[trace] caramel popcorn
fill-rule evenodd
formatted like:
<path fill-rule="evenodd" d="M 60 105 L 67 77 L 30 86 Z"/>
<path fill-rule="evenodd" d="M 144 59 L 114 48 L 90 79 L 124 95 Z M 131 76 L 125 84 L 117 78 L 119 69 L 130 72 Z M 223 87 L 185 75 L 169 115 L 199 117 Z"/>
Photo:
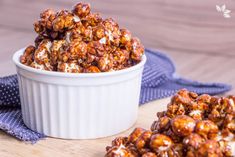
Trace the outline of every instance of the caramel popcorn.
<path fill-rule="evenodd" d="M 50 32 L 52 32 L 53 27 L 52 22 L 55 20 L 56 14 L 52 9 L 48 9 L 44 11 L 40 14 L 40 19 L 34 23 L 34 28 L 35 32 L 39 34 L 39 35 L 46 36 L 50 36 Z"/>
<path fill-rule="evenodd" d="M 70 73 L 77 73 L 81 72 L 82 69 L 81 68 L 79 65 L 73 62 L 66 62 L 68 63 L 59 62 L 58 65 L 58 71 Z"/>
<path fill-rule="evenodd" d="M 25 50 L 24 54 L 20 57 L 20 62 L 26 65 L 30 65 L 33 61 L 33 55 L 35 51 L 35 47 L 31 45 L 29 46 L 25 49 Z"/>
<path fill-rule="evenodd" d="M 74 14 L 80 18 L 83 18 L 90 14 L 91 9 L 90 8 L 90 4 L 87 4 L 79 3 L 75 5 L 72 11 Z"/>
<path fill-rule="evenodd" d="M 96 26 L 100 23 L 102 22 L 102 18 L 99 13 L 90 13 L 92 14 L 88 14 L 85 18 L 83 18 L 81 22 L 82 22 L 85 27 L 92 26 L 92 27 Z"/>
<path fill-rule="evenodd" d="M 75 20 L 74 21 L 74 17 L 73 14 L 66 10 L 63 10 L 57 13 L 55 18 L 52 23 L 53 30 L 56 32 L 62 32 L 66 30 L 67 29 L 69 29 L 73 28 Z"/>
<path fill-rule="evenodd" d="M 97 73 L 101 72 L 97 66 L 90 66 L 84 70 L 86 71 L 84 72 L 89 73 Z"/>
<path fill-rule="evenodd" d="M 117 147 L 121 142 L 121 148 L 131 153 L 125 156 L 127 154 L 119 154 L 119 157 L 125 157 L 130 156 L 139 157 L 230 157 L 234 156 L 234 152 L 235 134 L 234 130 L 235 126 L 235 96 L 221 97 L 222 98 L 211 96 L 206 94 L 198 95 L 195 93 L 182 89 L 175 94 L 168 105 L 166 111 L 158 112 L 157 115 L 157 119 L 152 124 L 150 130 L 141 128 L 137 128 L 127 137 L 116 138 L 117 144 L 112 143 L 112 146 L 108 146 L 110 155 L 112 149 Z"/>
<path fill-rule="evenodd" d="M 129 30 L 125 29 L 120 29 L 120 34 L 121 32 L 120 39 L 120 43 L 124 46 L 128 45 L 129 43 L 129 46 L 132 38 L 131 33 Z"/>
<path fill-rule="evenodd" d="M 113 71 L 121 70 L 135 65 L 139 63 L 144 53 L 144 48 L 139 39 L 132 36 L 129 30 L 119 27 L 118 23 L 113 18 L 102 19 L 99 13 L 95 13 L 91 12 L 90 4 L 79 3 L 73 6 L 72 11 L 66 10 L 62 10 L 57 12 L 51 9 L 47 9 L 40 14 L 40 18 L 34 24 L 34 30 L 38 35 L 35 40 L 35 46 L 28 46 L 20 59 L 21 63 L 31 67 L 43 70 L 56 71 L 72 73 L 93 73 Z"/>

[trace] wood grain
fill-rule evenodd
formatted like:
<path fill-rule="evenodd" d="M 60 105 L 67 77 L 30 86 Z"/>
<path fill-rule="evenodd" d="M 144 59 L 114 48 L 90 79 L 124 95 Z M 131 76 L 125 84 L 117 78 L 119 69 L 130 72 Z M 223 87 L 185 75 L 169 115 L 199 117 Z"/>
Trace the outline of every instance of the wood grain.
<path fill-rule="evenodd" d="M 125 27 L 131 30 L 132 33 L 140 38 L 146 47 L 155 49 L 165 53 L 172 58 L 176 65 L 178 74 L 187 78 L 205 82 L 224 82 L 235 86 L 235 1 L 233 0 L 137 0 L 102 0 L 87 0 L 91 3 L 94 12 L 100 12 L 105 17 L 112 17 L 117 20 L 121 27 Z M 32 24 L 38 17 L 40 12 L 47 8 L 52 8 L 56 10 L 64 8 L 69 9 L 77 1 L 51 0 L 42 0 L 38 1 L 34 0 L 0 0 L 0 76 L 2 76 L 15 73 L 15 69 L 11 59 L 12 55 L 18 49 L 24 47 L 33 42 L 36 35 L 33 31 Z M 48 138 L 33 145 L 23 143 L 0 131 L 0 157 L 29 157 L 33 156 L 38 157 L 47 157 L 53 155 L 59 157 L 67 157 L 65 156 L 76 157 L 80 156 L 87 157 L 93 157 L 102 156 L 105 152 L 105 146 L 109 145 L 114 136 L 95 140 L 65 140 L 52 138 Z M 164 109 L 169 99 L 155 101 L 140 107 L 138 119 L 137 123 L 132 127 L 141 126 L 148 129 L 153 120 L 157 111 Z M 222 14 L 216 11 L 215 5 L 221 5 L 226 4 L 227 8 L 232 11 L 230 20 L 223 18 Z M 129 129 L 119 135 L 126 135 L 133 129 Z M 235 94 L 234 89 L 227 94 Z"/>

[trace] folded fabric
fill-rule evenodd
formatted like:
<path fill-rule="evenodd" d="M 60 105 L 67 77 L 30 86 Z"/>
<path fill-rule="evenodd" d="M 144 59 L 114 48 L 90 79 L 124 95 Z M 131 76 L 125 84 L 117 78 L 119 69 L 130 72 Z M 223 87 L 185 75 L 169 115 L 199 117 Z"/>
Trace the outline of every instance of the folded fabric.
<path fill-rule="evenodd" d="M 159 99 L 173 95 L 177 91 L 180 89 L 184 88 L 197 93 L 200 94 L 206 93 L 212 95 L 220 94 L 225 92 L 231 90 L 231 86 L 226 84 L 220 83 L 202 83 L 182 78 L 177 75 L 175 67 L 171 59 L 162 53 L 153 51 L 146 48 L 145 53 L 147 57 L 147 62 L 144 69 L 142 80 L 142 85 L 140 97 L 140 104 L 143 104 L 153 100 Z"/>
<path fill-rule="evenodd" d="M 217 83 L 201 83 L 194 81 L 189 80 L 178 77 L 175 73 L 175 68 L 173 62 L 164 54 L 146 49 L 145 52 L 147 59 L 144 70 L 142 80 L 142 84 L 140 98 L 140 105 L 141 105 L 153 100 L 159 99 L 173 95 L 176 91 L 182 88 L 185 88 L 191 91 L 193 91 L 199 94 L 206 93 L 213 95 L 216 94 L 220 94 L 230 90 L 231 86 L 225 84 Z M 45 136 L 29 129 L 24 125 L 22 118 L 20 107 L 20 100 L 18 83 L 16 74 L 9 76 L 0 78 L 0 129 L 13 136 L 23 141 L 35 142 L 44 137 Z"/>

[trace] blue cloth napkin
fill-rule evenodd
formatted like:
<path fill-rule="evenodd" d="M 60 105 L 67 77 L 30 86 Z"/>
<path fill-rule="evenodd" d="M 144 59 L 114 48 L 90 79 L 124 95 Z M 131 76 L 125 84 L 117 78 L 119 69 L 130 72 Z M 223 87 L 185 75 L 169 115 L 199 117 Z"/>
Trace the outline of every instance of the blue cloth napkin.
<path fill-rule="evenodd" d="M 142 85 L 140 99 L 140 105 L 144 104 L 150 101 L 167 97 L 175 94 L 177 90 L 184 88 L 195 92 L 199 94 L 206 93 L 213 95 L 223 93 L 230 90 L 231 86 L 225 84 L 219 83 L 202 83 L 181 78 L 176 75 L 175 71 L 175 67 L 172 61 L 164 54 L 146 49 L 145 52 L 147 59 L 144 70 L 142 80 Z M 0 129 L 13 136 L 23 141 L 35 142 L 46 136 L 40 134 L 29 129 L 24 125 L 22 118 L 20 107 L 20 101 L 18 83 L 16 75 L 9 76 L 0 78 Z"/>

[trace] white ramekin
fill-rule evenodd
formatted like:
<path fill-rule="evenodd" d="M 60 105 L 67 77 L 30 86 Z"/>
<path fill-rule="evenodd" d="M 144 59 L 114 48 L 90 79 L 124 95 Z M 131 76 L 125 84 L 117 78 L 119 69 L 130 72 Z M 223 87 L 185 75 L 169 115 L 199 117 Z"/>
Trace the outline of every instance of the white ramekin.
<path fill-rule="evenodd" d="M 23 119 L 26 126 L 33 130 L 48 136 L 69 139 L 88 139 L 104 137 L 119 133 L 131 127 L 135 122 L 137 118 L 138 107 L 141 84 L 142 73 L 146 60 L 146 56 L 143 56 L 142 61 L 138 64 L 132 67 L 119 71 L 100 73 L 83 73 L 79 74 L 45 71 L 32 68 L 24 65 L 20 63 L 19 58 L 25 50 L 21 49 L 14 54 L 13 59 L 16 66 L 19 84 L 21 103 Z"/>

